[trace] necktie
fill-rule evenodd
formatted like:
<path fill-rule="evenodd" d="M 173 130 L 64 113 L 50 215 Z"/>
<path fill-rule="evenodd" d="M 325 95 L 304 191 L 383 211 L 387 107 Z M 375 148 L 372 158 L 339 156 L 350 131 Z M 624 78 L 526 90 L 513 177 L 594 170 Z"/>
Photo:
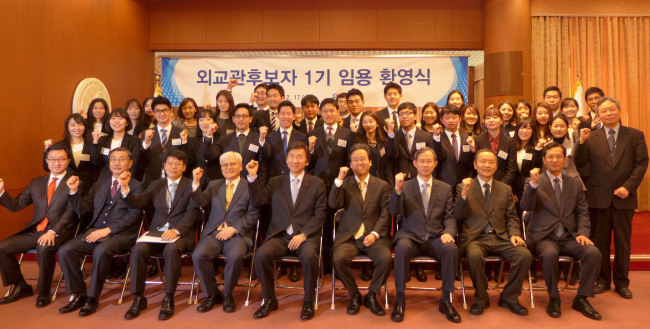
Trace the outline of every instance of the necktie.
<path fill-rule="evenodd" d="M 609 130 L 608 135 L 609 133 L 608 142 L 611 155 L 612 159 L 614 157 L 615 147 L 615 138 L 614 136 L 616 132 L 612 129 L 613 130 Z"/>
<path fill-rule="evenodd" d="M 228 209 L 233 196 L 234 190 L 234 184 L 231 182 L 227 184 L 226 193 L 226 209 Z"/>
<path fill-rule="evenodd" d="M 452 147 L 454 154 L 454 155 L 457 161 L 459 159 L 458 146 L 458 142 L 455 134 L 453 134 L 451 135 L 452 139 Z"/>
<path fill-rule="evenodd" d="M 408 148 L 409 153 L 411 152 L 412 148 L 412 141 L 410 133 L 406 133 L 405 136 Z"/>
<path fill-rule="evenodd" d="M 484 196 L 486 204 L 489 207 L 490 198 L 491 194 L 490 189 L 490 185 L 487 183 L 486 183 L 483 185 L 485 189 Z M 488 223 L 483 230 L 484 233 L 489 234 L 492 230 L 493 232 L 493 226 L 488 222 Z"/>
<path fill-rule="evenodd" d="M 327 142 L 328 150 L 330 153 L 333 146 L 333 128 L 331 127 L 327 127 L 328 131 L 328 135 L 326 136 Z"/>
<path fill-rule="evenodd" d="M 366 185 L 365 181 L 362 180 L 358 182 L 360 190 L 361 192 L 362 198 L 365 202 L 366 189 Z"/>
<path fill-rule="evenodd" d="M 239 150 L 240 155 L 241 153 L 242 155 L 245 150 L 244 149 L 246 139 L 246 135 L 242 133 L 240 134 L 239 134 L 237 138 Z"/>
<path fill-rule="evenodd" d="M 162 135 L 161 137 L 162 143 L 162 145 L 165 145 L 167 142 L 168 138 L 166 132 L 167 134 L 167 130 L 165 129 L 161 129 L 160 131 Z"/>
<path fill-rule="evenodd" d="M 54 193 L 55 193 L 56 187 L 56 182 L 58 179 L 57 177 L 53 177 L 47 188 L 47 206 L 49 206 Z M 41 232 L 45 230 L 49 222 L 48 218 L 46 216 L 37 226 L 37 232 Z"/>
<path fill-rule="evenodd" d="M 168 207 L 168 213 L 171 209 L 172 205 L 176 190 L 177 183 L 172 183 L 170 186 L 169 190 L 167 203 Z"/>
<path fill-rule="evenodd" d="M 328 136 L 332 137 L 333 135 L 333 128 L 331 127 L 327 127 L 328 131 Z"/>
<path fill-rule="evenodd" d="M 429 184 L 426 182 L 422 184 L 422 198 L 425 215 L 429 215 L 428 214 L 429 197 L 430 191 Z"/>
<path fill-rule="evenodd" d="M 282 133 L 283 137 L 282 136 L 283 147 L 283 151 L 286 157 L 286 155 L 288 138 L 287 137 L 288 132 L 287 131 L 283 131 Z"/>
<path fill-rule="evenodd" d="M 292 181 L 291 189 L 292 199 L 293 204 L 295 205 L 295 204 L 300 187 L 300 179 L 296 178 L 293 178 Z"/>
<path fill-rule="evenodd" d="M 399 122 L 397 118 L 397 111 L 393 111 L 392 114 L 392 119 L 394 123 L 394 128 L 395 130 L 399 128 Z"/>
<path fill-rule="evenodd" d="M 271 123 L 272 129 L 273 131 L 277 131 L 279 127 L 279 123 L 277 117 L 276 119 L 277 114 L 276 112 L 269 109 L 271 117 Z"/>
<path fill-rule="evenodd" d="M 312 129 L 313 131 L 314 125 L 312 121 L 309 121 L 308 126 L 308 131 L 309 133 Z"/>
<path fill-rule="evenodd" d="M 110 194 L 112 199 L 116 197 L 118 186 L 118 182 L 116 179 L 113 183 L 112 187 L 110 191 Z"/>
<path fill-rule="evenodd" d="M 554 181 L 554 190 L 556 198 L 559 205 L 561 202 L 561 191 L 560 182 L 559 178 L 555 178 Z M 555 233 L 557 237 L 561 237 L 564 233 L 564 228 L 561 222 Z"/>

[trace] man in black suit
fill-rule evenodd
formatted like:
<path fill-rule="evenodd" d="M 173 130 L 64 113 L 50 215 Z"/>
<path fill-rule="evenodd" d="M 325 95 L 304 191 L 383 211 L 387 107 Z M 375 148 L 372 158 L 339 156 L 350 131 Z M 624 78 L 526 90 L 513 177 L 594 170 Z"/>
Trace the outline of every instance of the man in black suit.
<path fill-rule="evenodd" d="M 62 313 L 68 313 L 81 308 L 79 315 L 85 316 L 95 313 L 99 305 L 98 299 L 110 270 L 112 260 L 114 255 L 129 251 L 134 244 L 137 237 L 141 214 L 141 209 L 130 209 L 119 196 L 119 176 L 124 172 L 129 170 L 133 164 L 132 155 L 128 149 L 120 147 L 111 150 L 108 157 L 109 161 L 109 168 L 112 173 L 112 178 L 95 183 L 88 193 L 83 195 L 79 189 L 79 178 L 73 175 L 66 183 L 69 189 L 71 203 L 76 213 L 80 216 L 90 213 L 92 217 L 90 222 L 80 230 L 78 237 L 70 240 L 59 249 L 59 261 L 66 280 L 66 293 L 75 295 L 71 302 L 59 310 Z M 85 283 L 85 274 L 81 268 L 81 258 L 87 255 L 92 255 L 93 259 L 90 288 L 88 292 Z M 129 182 L 131 190 L 138 194 L 142 192 L 140 182 L 134 179 Z"/>
<path fill-rule="evenodd" d="M 343 127 L 347 128 L 353 132 L 356 132 L 361 124 L 361 117 L 364 110 L 364 98 L 363 94 L 359 89 L 353 88 L 348 91 L 347 94 L 348 110 L 349 108 L 350 115 L 343 120 Z M 338 109 L 338 102 L 336 102 L 337 106 Z"/>
<path fill-rule="evenodd" d="M 195 271 L 199 277 L 204 289 L 205 300 L 196 310 L 200 312 L 206 312 L 223 301 L 223 311 L 230 313 L 236 311 L 236 305 L 232 295 L 233 289 L 241 274 L 244 259 L 249 248 L 253 246 L 254 233 L 255 225 L 259 218 L 258 207 L 249 188 L 249 184 L 240 175 L 242 171 L 242 156 L 238 153 L 231 151 L 221 154 L 220 165 L 225 179 L 213 180 L 203 193 L 198 187 L 203 173 L 202 168 L 196 168 L 193 173 L 193 189 L 192 198 L 195 204 L 201 207 L 211 206 L 209 218 L 203 230 L 202 237 L 192 256 Z M 215 277 L 214 262 L 220 254 L 224 254 L 226 263 L 224 273 L 225 279 L 223 297 L 220 292 Z"/>
<path fill-rule="evenodd" d="M 506 259 L 511 264 L 509 272 L 508 282 L 504 288 L 499 300 L 499 306 L 509 309 L 514 313 L 520 315 L 528 315 L 528 310 L 518 302 L 518 297 L 521 293 L 521 288 L 532 260 L 531 252 L 525 247 L 525 243 L 521 236 L 521 230 L 520 221 L 516 213 L 511 187 L 494 179 L 497 163 L 497 157 L 490 149 L 483 149 L 478 151 L 475 157 L 474 164 L 477 174 L 477 179 L 466 178 L 457 187 L 458 196 L 454 208 L 454 216 L 461 222 L 460 241 L 460 247 L 461 255 L 466 255 L 469 273 L 475 288 L 475 300 L 470 309 L 470 314 L 479 315 L 483 313 L 485 308 L 489 307 L 489 297 L 487 293 L 487 279 L 485 271 L 485 257 L 490 253 L 496 254 Z"/>
<path fill-rule="evenodd" d="M 387 119 L 392 119 L 392 122 L 397 126 L 394 126 L 394 130 L 398 130 L 400 126 L 398 118 L 398 107 L 402 98 L 402 89 L 400 85 L 396 83 L 391 81 L 385 85 L 384 90 L 384 96 L 388 106 L 383 109 L 376 112 L 381 121 L 385 121 Z"/>
<path fill-rule="evenodd" d="M 285 92 L 282 86 L 278 84 L 271 84 L 267 86 L 266 95 L 267 102 L 268 106 L 268 110 L 259 110 L 255 112 L 257 124 L 257 128 L 264 126 L 268 127 L 268 132 L 273 132 L 277 131 L 280 127 L 280 123 L 278 117 L 279 104 L 285 100 Z"/>
<path fill-rule="evenodd" d="M 544 90 L 543 97 L 545 102 L 547 102 L 553 112 L 552 113 L 552 117 L 554 117 L 561 113 L 562 108 L 561 110 L 560 106 L 562 98 L 562 93 L 560 89 L 556 86 L 549 86 Z"/>
<path fill-rule="evenodd" d="M 340 113 L 340 117 L 343 119 L 347 118 L 350 114 L 347 104 L 347 94 L 346 92 L 342 92 L 337 94 L 335 98 L 339 106 Z"/>
<path fill-rule="evenodd" d="M 369 147 L 365 144 L 357 144 L 352 147 L 350 158 L 350 166 L 355 176 L 346 177 L 350 168 L 341 167 L 337 178 L 330 192 L 328 202 L 330 208 L 335 210 L 346 209 L 337 228 L 336 237 L 333 244 L 333 257 L 332 262 L 336 275 L 344 284 L 349 294 L 351 299 L 347 309 L 348 314 L 357 314 L 361 306 L 361 296 L 350 266 L 352 259 L 362 253 L 367 255 L 374 263 L 374 269 L 368 293 L 365 297 L 363 304 L 370 309 L 373 314 L 380 316 L 385 315 L 383 307 L 378 303 L 377 298 L 390 273 L 392 258 L 390 247 L 389 229 L 390 219 L 388 210 L 390 193 L 390 186 L 384 181 L 369 174 L 371 164 Z"/>
<path fill-rule="evenodd" d="M 265 131 L 260 128 L 260 140 L 265 134 L 265 141 L 263 144 L 263 159 L 268 167 L 268 178 L 270 178 L 281 175 L 288 174 L 289 170 L 286 160 L 286 151 L 288 146 L 296 142 L 301 142 L 307 145 L 308 140 L 306 135 L 295 129 L 292 124 L 295 117 L 295 106 L 289 101 L 283 101 L 278 107 L 278 118 L 280 127 L 277 131 L 269 132 L 267 136 Z M 269 179 L 261 177 L 263 185 Z"/>
<path fill-rule="evenodd" d="M 266 92 L 268 87 L 268 85 L 264 83 L 255 86 L 254 91 L 251 95 L 251 99 L 249 105 L 254 106 L 255 104 L 255 112 L 260 111 L 267 111 L 269 107 L 267 100 Z"/>
<path fill-rule="evenodd" d="M 580 122 L 579 129 L 588 128 L 592 130 L 598 129 L 602 127 L 601 123 L 596 111 L 596 105 L 599 99 L 605 96 L 604 92 L 601 88 L 597 87 L 591 87 L 586 90 L 585 95 L 585 100 L 590 112 L 579 117 Z"/>
<path fill-rule="evenodd" d="M 194 248 L 196 236 L 195 221 L 197 217 L 196 205 L 190 199 L 192 188 L 192 180 L 182 176 L 185 169 L 187 158 L 184 152 L 177 150 L 172 150 L 166 153 L 164 164 L 166 178 L 154 181 L 142 194 L 135 196 L 129 188 L 130 172 L 124 172 L 119 178 L 119 183 L 123 199 L 130 207 L 139 209 L 146 208 L 153 213 L 152 221 L 148 229 L 148 235 L 161 237 L 161 243 L 137 243 L 131 250 L 130 260 L 131 282 L 131 293 L 135 295 L 134 302 L 125 315 L 125 319 L 133 319 L 139 316 L 141 310 L 147 308 L 147 299 L 143 296 L 145 287 L 146 273 L 146 266 L 151 255 L 163 254 L 165 264 L 165 295 L 158 318 L 165 321 L 174 315 L 174 295 L 181 272 L 182 254 Z"/>
<path fill-rule="evenodd" d="M 417 150 L 427 147 L 433 149 L 433 141 L 432 134 L 422 130 L 415 125 L 416 114 L 417 110 L 415 104 L 406 101 L 398 106 L 399 126 L 402 128 L 395 131 L 387 125 L 388 136 L 395 139 L 395 146 L 396 169 L 396 173 L 404 173 L 406 176 L 406 180 L 411 179 L 417 176 L 417 170 L 414 165 L 414 155 Z"/>
<path fill-rule="evenodd" d="M 451 295 L 455 289 L 454 284 L 455 274 L 458 268 L 458 247 L 455 243 L 456 229 L 456 220 L 452 214 L 453 208 L 452 190 L 449 185 L 433 178 L 433 173 L 437 163 L 434 151 L 429 148 L 421 148 L 414 153 L 414 164 L 418 173 L 416 179 L 412 179 L 405 182 L 405 173 L 398 173 L 395 177 L 395 189 L 390 198 L 390 211 L 393 216 L 400 216 L 402 225 L 394 237 L 395 253 L 395 284 L 397 292 L 397 299 L 391 316 L 392 320 L 399 322 L 403 320 L 405 308 L 405 292 L 406 278 L 412 257 L 423 254 L 433 257 L 441 262 L 441 271 L 443 283 L 443 291 L 438 311 L 445 314 L 449 321 L 457 323 L 461 322 L 461 317 L 451 303 Z"/>
<path fill-rule="evenodd" d="M 272 209 L 272 219 L 264 242 L 255 255 L 254 266 L 262 287 L 262 294 L 263 302 L 260 308 L 255 312 L 254 317 L 259 319 L 267 316 L 272 311 L 278 309 L 278 302 L 275 296 L 273 276 L 273 265 L 276 260 L 287 254 L 292 254 L 298 257 L 303 268 L 305 297 L 300 317 L 304 320 L 312 319 L 315 313 L 314 307 L 315 291 L 319 274 L 319 243 L 322 232 L 322 226 L 326 217 L 326 201 L 325 183 L 319 178 L 306 173 L 305 168 L 309 160 L 309 150 L 305 144 L 298 142 L 290 145 L 287 150 L 287 164 L 291 173 L 271 178 L 264 188 L 260 187 L 257 177 L 257 170 L 258 164 L 254 162 L 248 164 L 249 179 L 252 183 L 253 192 L 259 200 L 259 205 L 270 204 Z"/>
<path fill-rule="evenodd" d="M 14 289 L 8 296 L 0 299 L 0 304 L 5 304 L 13 302 L 21 298 L 33 295 L 32 287 L 24 279 L 15 255 L 36 248 L 39 270 L 37 307 L 47 306 L 51 301 L 50 294 L 52 279 L 56 264 L 56 250 L 74 234 L 73 224 L 77 221 L 67 197 L 69 190 L 65 183 L 60 182 L 65 181 L 72 175 L 66 169 L 72 156 L 64 145 L 58 142 L 45 150 L 45 159 L 50 171 L 49 175 L 33 179 L 25 190 L 15 199 L 6 193 L 4 181 L 0 178 L 0 204 L 12 212 L 16 212 L 33 204 L 33 217 L 24 229 L 0 242 L 0 273 L 2 277 L 4 286 L 14 285 Z"/>
<path fill-rule="evenodd" d="M 591 319 L 601 320 L 601 316 L 588 302 L 587 297 L 594 297 L 593 287 L 600 267 L 600 253 L 589 238 L 590 224 L 588 209 L 581 182 L 578 178 L 572 177 L 562 173 L 566 160 L 566 149 L 559 143 L 551 142 L 544 147 L 542 153 L 546 173 L 541 175 L 539 168 L 531 169 L 529 182 L 526 186 L 520 202 L 522 209 L 530 213 L 530 223 L 527 229 L 527 240 L 528 248 L 541 258 L 544 278 L 550 298 L 546 311 L 550 316 L 556 318 L 561 316 L 561 312 L 558 285 L 559 274 L 558 267 L 558 258 L 560 253 L 579 259 L 581 263 L 579 288 L 572 307 Z"/>
<path fill-rule="evenodd" d="M 638 207 L 637 190 L 643 179 L 648 166 L 648 152 L 643 132 L 633 128 L 622 126 L 620 122 L 621 107 L 617 100 L 609 97 L 603 97 L 598 102 L 596 108 L 604 129 L 597 129 L 590 133 L 590 128 L 581 128 L 579 141 L 580 145 L 575 161 L 577 168 L 588 172 L 587 200 L 589 207 L 594 209 L 596 220 L 594 242 L 600 251 L 602 260 L 595 293 L 600 293 L 611 288 L 612 277 L 610 261 L 610 248 L 612 229 L 614 234 L 615 257 L 613 271 L 613 280 L 616 292 L 622 297 L 628 299 L 633 298 L 629 286 L 629 274 L 632 220 L 634 210 Z"/>
<path fill-rule="evenodd" d="M 319 113 L 319 102 L 318 98 L 314 95 L 309 94 L 305 96 L 301 99 L 301 106 L 303 111 L 304 117 L 299 125 L 294 125 L 299 131 L 308 136 L 310 132 L 319 127 L 323 126 L 323 119 L 320 118 Z"/>

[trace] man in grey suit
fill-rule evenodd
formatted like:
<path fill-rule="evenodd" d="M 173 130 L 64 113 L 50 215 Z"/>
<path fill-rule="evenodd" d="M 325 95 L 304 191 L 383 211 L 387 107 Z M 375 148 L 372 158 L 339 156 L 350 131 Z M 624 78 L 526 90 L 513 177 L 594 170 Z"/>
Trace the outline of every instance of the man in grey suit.
<path fill-rule="evenodd" d="M 369 147 L 365 144 L 355 144 L 350 155 L 350 166 L 355 175 L 345 178 L 350 168 L 340 167 L 338 178 L 334 180 L 334 185 L 330 192 L 328 202 L 331 210 L 346 209 L 337 228 L 336 237 L 333 244 L 333 257 L 332 262 L 336 275 L 344 284 L 351 298 L 347 310 L 348 314 L 358 314 L 361 304 L 361 296 L 350 266 L 351 260 L 361 253 L 365 254 L 374 262 L 374 269 L 368 293 L 364 299 L 364 304 L 374 314 L 380 316 L 386 315 L 384 309 L 378 302 L 376 297 L 389 276 L 392 263 L 389 234 L 388 230 L 390 221 L 389 208 L 390 187 L 388 183 L 369 174 L 371 164 Z"/>
<path fill-rule="evenodd" d="M 402 225 L 394 237 L 395 253 L 395 284 L 397 292 L 397 299 L 391 316 L 392 320 L 399 322 L 404 319 L 405 299 L 405 287 L 406 277 L 412 257 L 423 254 L 433 257 L 441 262 L 441 272 L 443 283 L 443 291 L 438 311 L 445 314 L 449 321 L 457 323 L 461 322 L 461 317 L 451 303 L 451 295 L 454 290 L 455 273 L 458 268 L 458 247 L 455 243 L 456 229 L 456 220 L 452 214 L 453 208 L 452 188 L 447 184 L 433 178 L 433 173 L 437 164 L 435 153 L 431 148 L 426 147 L 415 151 L 413 163 L 417 170 L 416 178 L 404 182 L 405 173 L 398 173 L 395 177 L 395 189 L 390 198 L 390 211 L 392 215 L 400 217 Z"/>
<path fill-rule="evenodd" d="M 532 251 L 541 258 L 544 279 L 550 296 L 547 312 L 550 316 L 556 318 L 561 316 L 560 302 L 558 286 L 558 258 L 560 253 L 579 259 L 582 265 L 580 272 L 580 285 L 572 307 L 591 319 L 601 320 L 601 316 L 590 304 L 586 298 L 594 296 L 594 285 L 600 266 L 600 253 L 588 237 L 590 232 L 590 219 L 581 181 L 577 178 L 562 173 L 566 160 L 566 149 L 560 143 L 552 142 L 543 147 L 542 155 L 547 173 L 540 175 L 539 167 L 531 170 L 529 182 L 526 186 L 520 202 L 522 209 L 530 213 L 530 223 L 527 229 L 527 245 Z"/>
<path fill-rule="evenodd" d="M 242 156 L 238 153 L 230 151 L 220 155 L 220 167 L 225 179 L 214 180 L 202 193 L 199 188 L 203 170 L 197 167 L 193 172 L 193 189 L 192 198 L 197 205 L 201 207 L 211 206 L 209 218 L 203 230 L 202 238 L 193 253 L 192 258 L 195 269 L 203 285 L 206 300 L 196 309 L 200 312 L 206 312 L 223 301 L 223 310 L 228 313 L 236 311 L 236 305 L 232 295 L 233 289 L 241 274 L 244 259 L 249 248 L 253 247 L 254 231 L 255 225 L 259 218 L 259 210 L 250 190 L 248 182 L 240 177 L 242 169 Z M 225 279 L 223 297 L 219 291 L 215 278 L 214 261 L 222 252 L 225 256 L 225 268 L 224 273 Z"/>
<path fill-rule="evenodd" d="M 508 281 L 501 294 L 498 305 L 511 310 L 514 314 L 523 315 L 528 315 L 528 310 L 518 302 L 518 297 L 521 293 L 521 288 L 532 260 L 532 256 L 521 236 L 521 225 L 515 209 L 511 187 L 493 178 L 497 165 L 497 156 L 489 149 L 481 149 L 475 154 L 474 165 L 477 172 L 477 179 L 466 178 L 457 187 L 458 196 L 454 208 L 454 216 L 462 223 L 460 234 L 460 247 L 461 255 L 466 255 L 469 273 L 475 288 L 475 300 L 470 309 L 470 314 L 479 315 L 483 313 L 485 308 L 489 307 L 489 297 L 487 293 L 487 278 L 485 272 L 485 257 L 489 254 L 497 254 L 511 263 Z"/>
<path fill-rule="evenodd" d="M 254 267 L 262 287 L 262 294 L 263 302 L 260 308 L 255 312 L 254 317 L 259 319 L 268 316 L 270 312 L 278 309 L 278 302 L 275 296 L 273 277 L 273 265 L 276 259 L 288 254 L 296 255 L 302 265 L 304 276 L 304 289 L 305 293 L 303 305 L 301 312 L 301 319 L 306 320 L 313 318 L 315 311 L 314 307 L 315 291 L 319 274 L 319 243 L 327 212 L 326 201 L 325 182 L 320 178 L 307 174 L 305 170 L 309 160 L 309 149 L 303 142 L 298 142 L 288 145 L 286 160 L 290 174 L 273 177 L 264 188 L 260 187 L 257 178 L 258 163 L 254 161 L 246 165 L 254 194 L 259 200 L 259 205 L 270 204 L 272 211 L 272 216 L 267 234 L 263 244 L 256 252 L 254 263 Z"/>

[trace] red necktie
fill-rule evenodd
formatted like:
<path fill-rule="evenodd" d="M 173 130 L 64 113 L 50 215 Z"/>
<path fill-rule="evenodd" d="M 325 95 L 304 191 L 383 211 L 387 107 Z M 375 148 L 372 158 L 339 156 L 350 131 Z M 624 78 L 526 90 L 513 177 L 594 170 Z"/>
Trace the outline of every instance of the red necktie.
<path fill-rule="evenodd" d="M 56 187 L 56 182 L 58 179 L 57 177 L 53 177 L 53 178 L 49 185 L 48 184 L 47 193 L 47 206 L 49 206 L 53 195 L 55 193 Z M 45 217 L 37 226 L 37 231 L 40 232 L 44 231 L 48 225 L 49 221 L 47 217 Z"/>

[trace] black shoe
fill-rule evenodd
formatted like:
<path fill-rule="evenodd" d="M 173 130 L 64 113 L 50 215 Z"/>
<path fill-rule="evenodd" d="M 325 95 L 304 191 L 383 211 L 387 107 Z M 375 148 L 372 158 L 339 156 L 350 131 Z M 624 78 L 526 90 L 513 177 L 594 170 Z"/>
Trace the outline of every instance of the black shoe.
<path fill-rule="evenodd" d="M 377 300 L 377 298 L 376 294 L 371 292 L 367 294 L 364 298 L 364 306 L 370 309 L 372 313 L 378 316 L 384 316 L 386 313 L 384 309 L 379 303 Z"/>
<path fill-rule="evenodd" d="M 285 264 L 279 264 L 277 267 L 277 277 L 278 279 L 287 274 L 287 269 Z"/>
<path fill-rule="evenodd" d="M 202 304 L 197 307 L 197 311 L 203 313 L 210 311 L 214 306 L 222 303 L 222 296 L 218 289 L 216 293 L 209 296 L 204 300 Z"/>
<path fill-rule="evenodd" d="M 490 307 L 490 306 L 489 302 L 485 303 L 474 302 L 471 306 L 469 312 L 470 314 L 475 315 L 479 315 L 483 314 L 485 309 Z"/>
<path fill-rule="evenodd" d="M 289 280 L 292 282 L 296 282 L 300 280 L 300 275 L 298 270 L 298 266 L 296 264 L 292 264 L 291 266 L 290 273 L 288 276 Z"/>
<path fill-rule="evenodd" d="M 521 305 L 518 301 L 514 302 L 507 302 L 501 299 L 500 299 L 498 303 L 499 306 L 509 309 L 512 313 L 523 316 L 528 315 L 528 309 Z"/>
<path fill-rule="evenodd" d="M 147 297 L 136 295 L 132 305 L 127 311 L 125 314 L 124 318 L 128 320 L 133 319 L 139 316 L 140 315 L 140 311 L 146 309 L 148 305 L 147 302 Z"/>
<path fill-rule="evenodd" d="M 14 302 L 22 298 L 27 297 L 33 296 L 34 292 L 32 286 L 23 281 L 23 282 L 16 285 L 11 293 L 6 297 L 0 299 L 0 304 L 6 304 Z"/>
<path fill-rule="evenodd" d="M 370 281 L 372 277 L 372 273 L 370 264 L 368 263 L 363 263 L 362 266 L 362 270 L 361 279 L 364 281 Z"/>
<path fill-rule="evenodd" d="M 405 300 L 397 300 L 394 306 L 393 310 L 391 314 L 391 320 L 395 321 L 396 322 L 401 322 L 404 320 L 405 304 Z"/>
<path fill-rule="evenodd" d="M 585 316 L 592 319 L 597 320 L 601 320 L 602 316 L 591 306 L 586 297 L 581 296 L 577 296 L 573 301 L 572 308 L 580 312 Z"/>
<path fill-rule="evenodd" d="M 301 312 L 301 319 L 304 320 L 309 320 L 313 318 L 315 314 L 314 303 L 313 301 L 305 301 L 304 300 L 303 305 Z"/>
<path fill-rule="evenodd" d="M 223 307 L 223 311 L 227 313 L 232 313 L 236 311 L 236 304 L 232 295 L 224 295 L 222 309 Z"/>
<path fill-rule="evenodd" d="M 160 320 L 166 320 L 170 318 L 174 315 L 174 308 L 175 308 L 173 295 L 171 296 L 165 296 L 163 299 L 160 311 L 158 318 Z"/>
<path fill-rule="evenodd" d="M 616 287 L 615 290 L 622 298 L 627 299 L 631 299 L 633 298 L 633 294 L 632 293 L 628 288 L 624 287 Z"/>
<path fill-rule="evenodd" d="M 442 280 L 441 272 L 437 270 L 435 272 L 435 279 L 438 280 Z"/>
<path fill-rule="evenodd" d="M 96 312 L 98 308 L 99 304 L 97 298 L 89 297 L 87 297 L 86 300 L 79 313 L 80 316 L 87 316 L 92 314 Z"/>
<path fill-rule="evenodd" d="M 447 319 L 452 322 L 455 323 L 460 323 L 462 320 L 460 315 L 456 310 L 453 305 L 450 301 L 442 301 L 439 305 L 439 311 L 444 314 L 445 314 Z"/>
<path fill-rule="evenodd" d="M 51 302 L 51 294 L 50 296 L 49 292 L 40 292 L 37 298 L 36 305 L 36 307 L 44 307 L 50 304 Z"/>
<path fill-rule="evenodd" d="M 546 308 L 547 314 L 553 318 L 559 318 L 561 315 L 561 307 L 560 298 L 556 297 L 550 297 L 549 303 Z"/>
<path fill-rule="evenodd" d="M 601 294 L 605 291 L 610 290 L 611 288 L 608 284 L 598 283 L 594 286 L 594 293 L 597 294 Z"/>
<path fill-rule="evenodd" d="M 78 294 L 65 306 L 59 309 L 60 314 L 61 313 L 69 313 L 79 309 L 83 306 L 87 298 L 85 292 L 82 296 L 82 294 Z"/>
<path fill-rule="evenodd" d="M 420 282 L 426 282 L 427 280 L 427 275 L 422 265 L 416 264 L 415 269 L 416 267 L 416 279 Z"/>
<path fill-rule="evenodd" d="M 277 297 L 272 297 L 267 300 L 264 301 L 264 302 L 261 306 L 254 314 L 254 318 L 259 319 L 263 318 L 269 315 L 270 312 L 278 309 L 278 302 L 276 298 Z"/>
<path fill-rule="evenodd" d="M 361 296 L 359 292 L 355 293 L 351 296 L 350 302 L 347 308 L 347 314 L 354 315 L 358 314 L 360 310 L 361 306 Z"/>

